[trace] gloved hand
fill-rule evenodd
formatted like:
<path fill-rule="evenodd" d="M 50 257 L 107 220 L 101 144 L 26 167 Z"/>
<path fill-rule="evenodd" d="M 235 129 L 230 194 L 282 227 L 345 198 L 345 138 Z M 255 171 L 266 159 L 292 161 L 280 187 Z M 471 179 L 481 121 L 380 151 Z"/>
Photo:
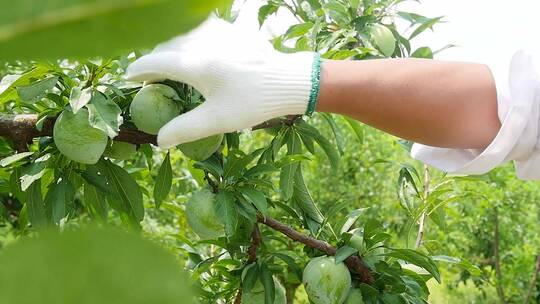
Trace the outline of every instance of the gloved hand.
<path fill-rule="evenodd" d="M 312 82 L 317 83 L 319 59 L 316 54 L 308 52 L 286 54 L 275 51 L 270 43 L 255 33 L 248 32 L 240 27 L 212 17 L 199 27 L 186 35 L 175 38 L 159 46 L 150 54 L 142 57 L 129 66 L 126 76 L 127 80 L 152 82 L 169 79 L 189 84 L 203 94 L 206 100 L 201 106 L 172 120 L 159 131 L 158 142 L 160 147 L 167 148 L 216 134 L 231 132 L 252 127 L 260 123 L 279 116 L 301 114 L 306 112 L 309 101 L 315 99 L 318 92 L 318 85 L 312 86 Z"/>

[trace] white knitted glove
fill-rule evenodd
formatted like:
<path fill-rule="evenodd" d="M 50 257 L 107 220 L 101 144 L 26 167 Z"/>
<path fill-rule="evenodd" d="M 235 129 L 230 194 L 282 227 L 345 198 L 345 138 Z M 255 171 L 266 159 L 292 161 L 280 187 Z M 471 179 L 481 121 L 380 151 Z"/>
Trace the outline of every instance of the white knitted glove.
<path fill-rule="evenodd" d="M 161 129 L 158 135 L 158 143 L 160 147 L 167 148 L 216 134 L 231 132 L 251 127 L 278 116 L 304 114 L 309 102 L 318 91 L 318 85 L 312 88 L 314 66 L 318 59 L 314 53 L 306 52 L 286 54 L 275 51 L 270 43 L 255 33 L 248 32 L 240 27 L 212 17 L 199 27 L 186 35 L 175 38 L 157 47 L 151 54 L 141 57 L 127 69 L 127 80 L 153 82 L 165 79 L 169 79 L 189 84 L 202 93 L 207 100 L 201 106 L 172 120 Z"/>

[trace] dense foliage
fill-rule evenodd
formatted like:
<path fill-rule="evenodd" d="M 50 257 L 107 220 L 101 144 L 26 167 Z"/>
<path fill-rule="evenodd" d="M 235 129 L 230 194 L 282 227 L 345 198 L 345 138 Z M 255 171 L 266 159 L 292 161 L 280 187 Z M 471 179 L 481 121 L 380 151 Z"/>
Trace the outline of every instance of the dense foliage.
<path fill-rule="evenodd" d="M 12 126 L 15 120 L 24 118 L 36 125 L 32 134 L 4 130 L 0 139 L 0 248 L 47 228 L 69 230 L 92 223 L 108 224 L 138 231 L 177 255 L 179 266 L 190 271 L 202 303 L 233 303 L 259 292 L 267 303 L 278 303 L 282 284 L 288 302 L 308 303 L 303 281 L 303 269 L 309 261 L 333 252 L 337 266 L 346 259 L 353 287 L 361 293 L 364 303 L 424 303 L 429 302 L 511 303 L 534 302 L 540 291 L 535 275 L 539 247 L 537 230 L 539 189 L 536 184 L 516 181 L 509 166 L 484 176 L 465 178 L 449 177 L 408 158 L 410 143 L 398 140 L 345 117 L 318 113 L 311 117 L 285 117 L 257 127 L 255 131 L 226 134 L 210 158 L 195 160 L 177 149 L 164 151 L 154 146 L 155 137 L 138 131 L 129 107 L 143 85 L 125 82 L 122 77 L 127 66 L 145 50 L 136 50 L 128 55 L 109 58 L 51 61 L 11 62 L 1 67 L 0 102 L 2 113 L 0 125 Z M 318 51 L 324 58 L 359 60 L 392 57 L 414 57 L 431 58 L 437 53 L 426 46 L 413 48 L 414 38 L 438 23 L 442 18 L 430 18 L 398 10 L 400 1 L 380 0 L 269 0 L 260 8 L 259 21 L 262 26 L 268 17 L 279 12 L 293 14 L 298 22 L 272 41 L 275 48 L 283 52 Z M 60 113 L 87 113 L 84 122 L 104 136 L 108 149 L 97 163 L 74 161 L 59 151 L 58 136 L 53 139 L 52 128 Z M 189 86 L 171 81 L 163 81 L 178 94 L 174 99 L 183 113 L 204 102 L 204 97 Z M 122 157 L 129 152 L 114 153 L 109 150 L 122 143 L 136 144 L 138 150 L 130 157 Z M 398 17 L 411 25 L 406 31 L 398 31 L 394 23 Z M 235 14 L 229 10 L 219 10 L 220 17 L 233 21 Z M 196 226 L 208 219 L 213 219 L 212 225 Z M 368 277 L 361 270 L 369 267 Z"/>

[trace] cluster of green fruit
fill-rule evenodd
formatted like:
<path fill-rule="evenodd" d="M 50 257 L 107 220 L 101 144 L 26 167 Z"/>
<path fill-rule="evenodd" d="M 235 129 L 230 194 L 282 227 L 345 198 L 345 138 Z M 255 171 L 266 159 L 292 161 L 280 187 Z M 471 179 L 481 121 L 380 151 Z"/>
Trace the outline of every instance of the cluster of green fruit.
<path fill-rule="evenodd" d="M 343 262 L 335 263 L 334 257 L 325 257 L 313 258 L 307 265 L 304 270 L 303 277 L 303 283 L 311 303 L 318 304 L 363 304 L 362 295 L 360 290 L 352 287 L 352 282 L 350 272 Z M 202 239 L 214 239 L 225 236 L 225 230 L 214 210 L 216 202 L 215 194 L 208 189 L 203 189 L 193 194 L 190 198 L 186 206 L 186 213 L 187 221 L 192 230 Z M 265 303 L 264 287 L 258 282 L 250 292 L 243 294 L 242 303 L 251 304 Z M 275 284 L 275 304 L 286 304 L 285 290 L 278 280 L 274 278 Z M 363 246 L 363 242 L 362 238 L 356 235 L 355 241 Z"/>
<path fill-rule="evenodd" d="M 71 160 L 85 164 L 96 164 L 102 155 L 114 159 L 121 160 L 130 159 L 138 148 L 134 145 L 129 143 L 114 141 L 109 142 L 107 134 L 100 130 L 92 127 L 89 122 L 89 115 L 88 110 L 83 108 L 74 113 L 70 108 L 63 111 L 56 121 L 53 132 L 54 142 L 61 153 Z M 130 107 L 131 120 L 140 131 L 156 136 L 161 127 L 182 113 L 184 108 L 176 91 L 171 87 L 161 84 L 152 84 L 142 88 L 135 96 Z M 198 161 L 205 160 L 218 150 L 223 140 L 223 134 L 220 134 L 189 143 L 182 144 L 177 147 L 189 158 Z"/>

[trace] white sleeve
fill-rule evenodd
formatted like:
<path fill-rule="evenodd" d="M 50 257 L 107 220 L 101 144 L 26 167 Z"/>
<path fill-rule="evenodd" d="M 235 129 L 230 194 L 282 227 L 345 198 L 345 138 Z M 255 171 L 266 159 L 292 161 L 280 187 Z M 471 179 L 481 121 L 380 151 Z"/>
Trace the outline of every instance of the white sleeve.
<path fill-rule="evenodd" d="M 469 149 L 451 149 L 431 147 L 419 144 L 414 144 L 411 153 L 414 158 L 454 175 L 469 175 L 484 174 L 500 164 L 510 161 L 514 161 L 518 177 L 522 179 L 540 179 L 540 135 L 539 131 L 540 99 L 540 85 L 533 55 L 520 51 L 513 56 L 508 74 L 504 75 L 494 75 L 496 81 L 498 101 L 498 113 L 502 126 L 498 134 L 489 146 L 483 150 Z"/>

